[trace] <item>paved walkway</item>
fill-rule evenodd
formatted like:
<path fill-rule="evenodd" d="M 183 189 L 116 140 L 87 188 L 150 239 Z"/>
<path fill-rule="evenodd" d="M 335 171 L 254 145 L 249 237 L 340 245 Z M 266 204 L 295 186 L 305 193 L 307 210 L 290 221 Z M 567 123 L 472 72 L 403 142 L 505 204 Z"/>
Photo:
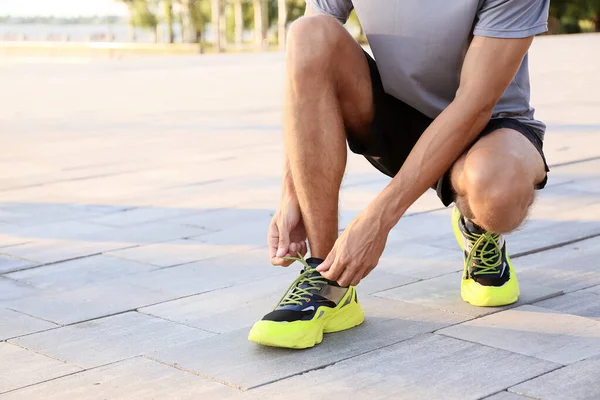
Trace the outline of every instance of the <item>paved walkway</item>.
<path fill-rule="evenodd" d="M 249 326 L 272 306 L 300 268 L 281 269 L 269 266 L 265 246 L 266 227 L 277 203 L 281 161 L 280 125 L 283 59 L 280 54 L 236 55 L 109 61 L 2 59 L 0 67 L 0 317 L 0 399 L 219 399 L 223 398 L 408 399 L 599 399 L 600 395 L 600 103 L 600 35 L 539 38 L 530 52 L 535 104 L 549 128 L 545 150 L 552 169 L 549 185 L 540 195 L 527 225 L 508 239 L 523 291 L 520 302 L 510 308 L 482 309 L 463 304 L 459 295 L 461 256 L 451 234 L 449 209 L 442 209 L 433 192 L 424 195 L 392 232 L 382 263 L 358 289 L 368 319 L 352 331 L 328 335 L 320 346 L 303 352 L 260 347 L 246 340 Z M 345 225 L 387 182 L 378 174 L 361 158 L 352 156 L 344 184 L 341 216 Z"/>

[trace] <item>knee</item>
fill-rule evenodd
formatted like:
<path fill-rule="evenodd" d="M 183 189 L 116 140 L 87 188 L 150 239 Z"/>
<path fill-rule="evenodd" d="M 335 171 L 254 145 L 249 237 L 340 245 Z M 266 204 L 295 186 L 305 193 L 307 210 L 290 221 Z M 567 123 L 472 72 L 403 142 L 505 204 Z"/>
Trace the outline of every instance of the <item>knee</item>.
<path fill-rule="evenodd" d="M 506 233 L 518 228 L 527 216 L 529 208 L 534 201 L 534 187 L 530 174 L 521 164 L 518 159 L 510 160 L 505 159 L 499 160 L 466 159 L 464 167 L 465 179 L 465 195 L 472 217 L 476 223 L 489 231 L 496 233 Z"/>
<path fill-rule="evenodd" d="M 317 15 L 299 18 L 291 26 L 288 33 L 288 38 L 286 58 L 286 63 L 288 71 L 293 78 L 313 78 L 322 75 L 329 70 L 331 65 L 335 62 L 335 53 L 337 44 L 342 37 L 345 28 L 334 18 L 326 15 Z"/>

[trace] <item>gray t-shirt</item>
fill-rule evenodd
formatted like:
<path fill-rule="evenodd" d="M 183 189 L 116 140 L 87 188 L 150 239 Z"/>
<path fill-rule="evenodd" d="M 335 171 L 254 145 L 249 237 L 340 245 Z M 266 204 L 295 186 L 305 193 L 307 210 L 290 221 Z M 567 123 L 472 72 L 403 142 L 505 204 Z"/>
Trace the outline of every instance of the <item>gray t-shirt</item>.
<path fill-rule="evenodd" d="M 547 31 L 549 0 L 307 0 L 308 4 L 315 10 L 335 17 L 344 24 L 354 7 L 374 54 L 386 92 L 403 101 L 431 118 L 437 117 L 452 101 L 459 86 L 460 73 L 466 52 L 474 35 L 498 38 L 524 38 Z M 543 138 L 546 125 L 534 119 L 534 110 L 530 105 L 530 88 L 527 55 L 515 77 L 494 109 L 493 118 L 506 117 L 517 119 L 531 127 Z"/>

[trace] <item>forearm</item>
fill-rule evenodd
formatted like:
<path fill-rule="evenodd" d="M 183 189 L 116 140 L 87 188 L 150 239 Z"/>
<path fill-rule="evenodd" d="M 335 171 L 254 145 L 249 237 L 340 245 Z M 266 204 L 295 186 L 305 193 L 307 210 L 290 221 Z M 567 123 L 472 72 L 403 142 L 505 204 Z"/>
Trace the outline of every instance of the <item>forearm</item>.
<path fill-rule="evenodd" d="M 491 115 L 491 107 L 481 107 L 476 105 L 474 101 L 457 97 L 433 122 L 422 135 L 408 157 L 400 170 L 390 183 L 375 200 L 382 215 L 393 226 L 413 203 L 445 173 L 475 139 L 488 122 Z"/>

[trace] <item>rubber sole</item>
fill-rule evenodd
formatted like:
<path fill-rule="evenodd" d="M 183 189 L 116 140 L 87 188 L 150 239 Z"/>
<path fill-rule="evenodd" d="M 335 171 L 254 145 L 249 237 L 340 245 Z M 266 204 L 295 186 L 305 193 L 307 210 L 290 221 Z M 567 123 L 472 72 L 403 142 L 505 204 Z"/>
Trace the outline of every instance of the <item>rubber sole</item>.
<path fill-rule="evenodd" d="M 364 320 L 364 313 L 359 303 L 353 302 L 339 309 L 332 309 L 325 307 L 320 307 L 314 315 L 318 315 L 323 311 L 322 317 L 307 321 L 281 322 L 261 320 L 255 323 L 250 332 L 248 338 L 249 340 L 262 345 L 277 347 L 300 349 L 309 348 L 321 343 L 324 333 L 330 333 L 337 332 L 349 329 L 361 324 Z"/>

